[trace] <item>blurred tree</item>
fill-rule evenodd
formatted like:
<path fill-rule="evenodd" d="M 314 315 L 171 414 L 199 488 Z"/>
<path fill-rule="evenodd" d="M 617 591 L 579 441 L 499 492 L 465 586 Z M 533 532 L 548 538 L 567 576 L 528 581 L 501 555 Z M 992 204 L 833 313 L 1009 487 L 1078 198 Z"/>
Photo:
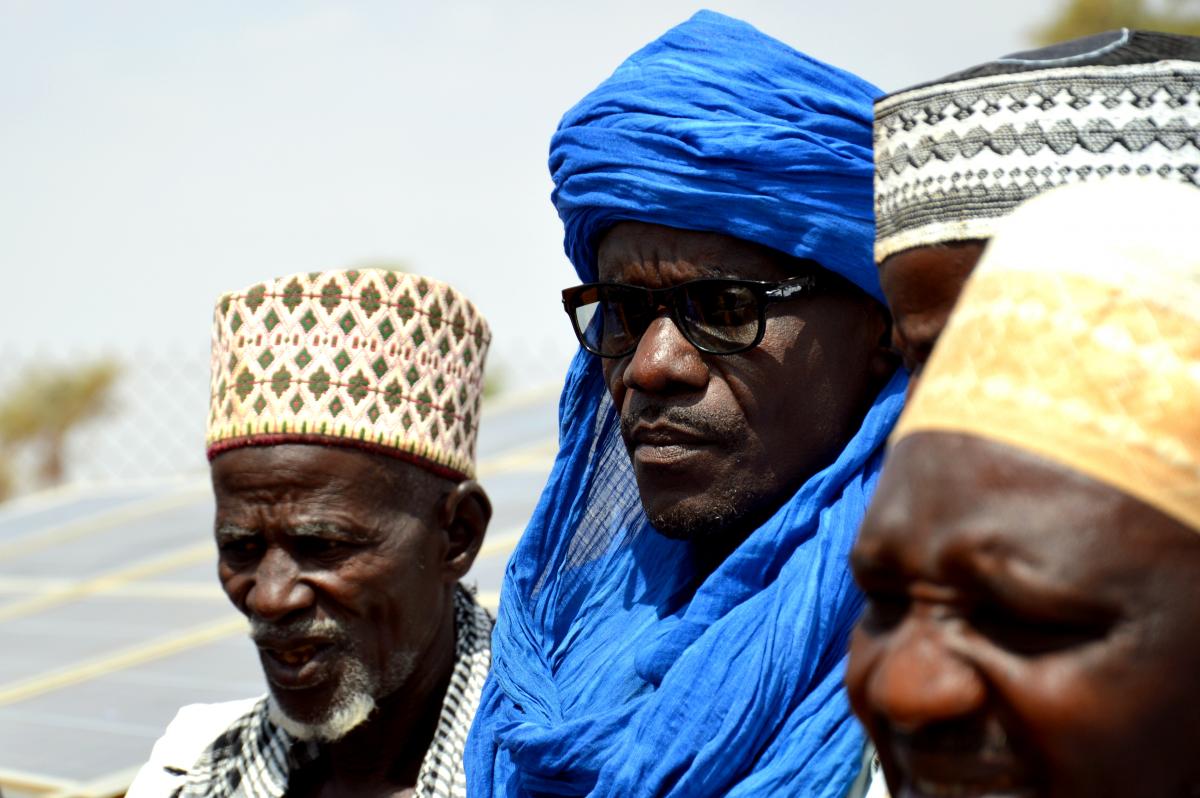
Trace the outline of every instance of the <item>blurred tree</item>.
<path fill-rule="evenodd" d="M 1144 29 L 1200 36 L 1200 0 L 1089 0 L 1065 0 L 1055 18 L 1034 33 L 1038 44 L 1044 45 L 1124 27 Z"/>
<path fill-rule="evenodd" d="M 508 384 L 506 370 L 503 364 L 497 363 L 493 361 L 485 369 L 482 395 L 484 399 L 494 399 L 504 392 Z"/>
<path fill-rule="evenodd" d="M 67 437 L 73 429 L 107 411 L 111 403 L 111 393 L 119 373 L 119 366 L 108 360 L 79 367 L 39 368 L 31 369 L 17 379 L 11 392 L 0 400 L 0 497 L 15 484 L 15 475 L 10 472 L 15 451 L 22 446 L 33 448 L 38 461 L 36 481 L 44 487 L 61 483 L 65 474 L 64 454 Z"/>
<path fill-rule="evenodd" d="M 7 458 L 2 462 L 0 462 L 0 502 L 4 501 L 11 496 L 15 489 L 14 480 L 10 462 Z M 5 455 L 1 451 L 0 456 Z"/>

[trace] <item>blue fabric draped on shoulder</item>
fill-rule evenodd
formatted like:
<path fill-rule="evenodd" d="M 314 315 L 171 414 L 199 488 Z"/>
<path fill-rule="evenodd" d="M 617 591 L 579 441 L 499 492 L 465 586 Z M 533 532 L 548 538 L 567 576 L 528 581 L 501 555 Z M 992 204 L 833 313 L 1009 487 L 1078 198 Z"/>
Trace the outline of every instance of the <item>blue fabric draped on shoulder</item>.
<path fill-rule="evenodd" d="M 508 566 L 493 643 L 493 667 L 465 753 L 470 796 L 842 796 L 859 768 L 863 735 L 850 713 L 842 685 L 848 637 L 862 604 L 847 568 L 847 557 L 878 475 L 885 442 L 903 403 L 907 377 L 898 372 L 877 398 L 858 432 L 833 463 L 813 477 L 696 589 L 688 544 L 656 534 L 645 517 L 598 359 L 580 350 L 571 365 L 560 402 L 560 452 L 532 519 Z M 564 222 L 566 250 L 582 280 L 594 279 L 597 239 L 618 220 L 635 220 L 735 236 L 817 262 L 880 297 L 873 259 L 871 126 L 874 86 L 795 51 L 738 20 L 703 11 L 634 55 L 564 118 L 550 148 L 555 204 Z"/>

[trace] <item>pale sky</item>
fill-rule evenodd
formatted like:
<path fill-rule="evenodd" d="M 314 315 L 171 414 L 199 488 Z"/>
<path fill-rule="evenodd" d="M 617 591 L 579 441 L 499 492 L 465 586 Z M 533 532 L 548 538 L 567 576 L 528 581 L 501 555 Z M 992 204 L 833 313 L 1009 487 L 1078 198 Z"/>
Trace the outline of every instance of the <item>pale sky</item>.
<path fill-rule="evenodd" d="M 393 259 L 456 284 L 478 303 L 493 325 L 496 355 L 508 364 L 540 338 L 571 343 L 557 291 L 576 280 L 563 252 L 545 163 L 549 138 L 561 114 L 637 48 L 704 6 L 740 17 L 793 46 L 862 75 L 889 91 L 1029 46 L 1029 33 L 1047 14 L 1047 0 L 826 0 L 695 2 L 664 0 L 415 3 L 278 0 L 227 2 L 0 0 L 0 262 L 5 310 L 0 325 L 0 351 L 207 346 L 212 302 L 219 293 L 279 274 Z"/>

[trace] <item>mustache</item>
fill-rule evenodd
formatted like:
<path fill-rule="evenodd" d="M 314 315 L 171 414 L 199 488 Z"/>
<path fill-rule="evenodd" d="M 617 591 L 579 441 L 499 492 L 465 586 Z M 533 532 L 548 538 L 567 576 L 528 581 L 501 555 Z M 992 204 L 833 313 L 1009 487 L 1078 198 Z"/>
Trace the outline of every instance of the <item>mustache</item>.
<path fill-rule="evenodd" d="M 312 638 L 321 639 L 333 644 L 345 644 L 350 636 L 339 622 L 331 618 L 299 620 L 283 624 L 276 624 L 255 618 L 250 621 L 251 628 L 250 637 L 257 646 L 281 645 L 295 639 Z"/>
<path fill-rule="evenodd" d="M 993 757 L 1011 754 L 1012 748 L 1006 731 L 1001 724 L 991 719 L 984 721 L 944 722 L 913 732 L 895 734 L 896 739 L 911 749 L 919 751 L 965 753 Z"/>
<path fill-rule="evenodd" d="M 711 412 L 694 405 L 670 405 L 650 399 L 645 399 L 642 394 L 635 393 L 620 414 L 620 427 L 623 438 L 628 441 L 631 437 L 636 426 L 641 423 L 649 424 L 663 423 L 686 430 L 700 437 L 719 442 L 734 439 L 744 431 L 740 417 L 732 413 Z"/>

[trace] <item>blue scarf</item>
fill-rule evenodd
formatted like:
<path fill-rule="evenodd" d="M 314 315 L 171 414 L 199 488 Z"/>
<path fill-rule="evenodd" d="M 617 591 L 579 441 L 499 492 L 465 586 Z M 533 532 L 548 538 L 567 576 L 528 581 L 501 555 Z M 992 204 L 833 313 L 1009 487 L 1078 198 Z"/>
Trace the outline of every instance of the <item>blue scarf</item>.
<path fill-rule="evenodd" d="M 694 590 L 689 544 L 656 534 L 645 517 L 598 359 L 580 350 L 573 361 L 560 402 L 560 453 L 529 525 L 508 566 L 493 643 L 493 666 L 465 754 L 471 796 L 842 796 L 858 770 L 863 736 L 849 710 L 842 685 L 849 633 L 862 605 L 845 563 L 880 469 L 883 445 L 903 402 L 906 376 L 895 374 L 837 460 L 812 478 Z M 879 297 L 872 257 L 871 103 L 878 90 L 858 78 L 809 58 L 737 20 L 703 11 L 635 54 L 564 118 L 550 146 L 555 204 L 564 222 L 566 250 L 582 280 L 594 280 L 597 238 L 620 219 L 724 233 L 818 262 Z"/>

